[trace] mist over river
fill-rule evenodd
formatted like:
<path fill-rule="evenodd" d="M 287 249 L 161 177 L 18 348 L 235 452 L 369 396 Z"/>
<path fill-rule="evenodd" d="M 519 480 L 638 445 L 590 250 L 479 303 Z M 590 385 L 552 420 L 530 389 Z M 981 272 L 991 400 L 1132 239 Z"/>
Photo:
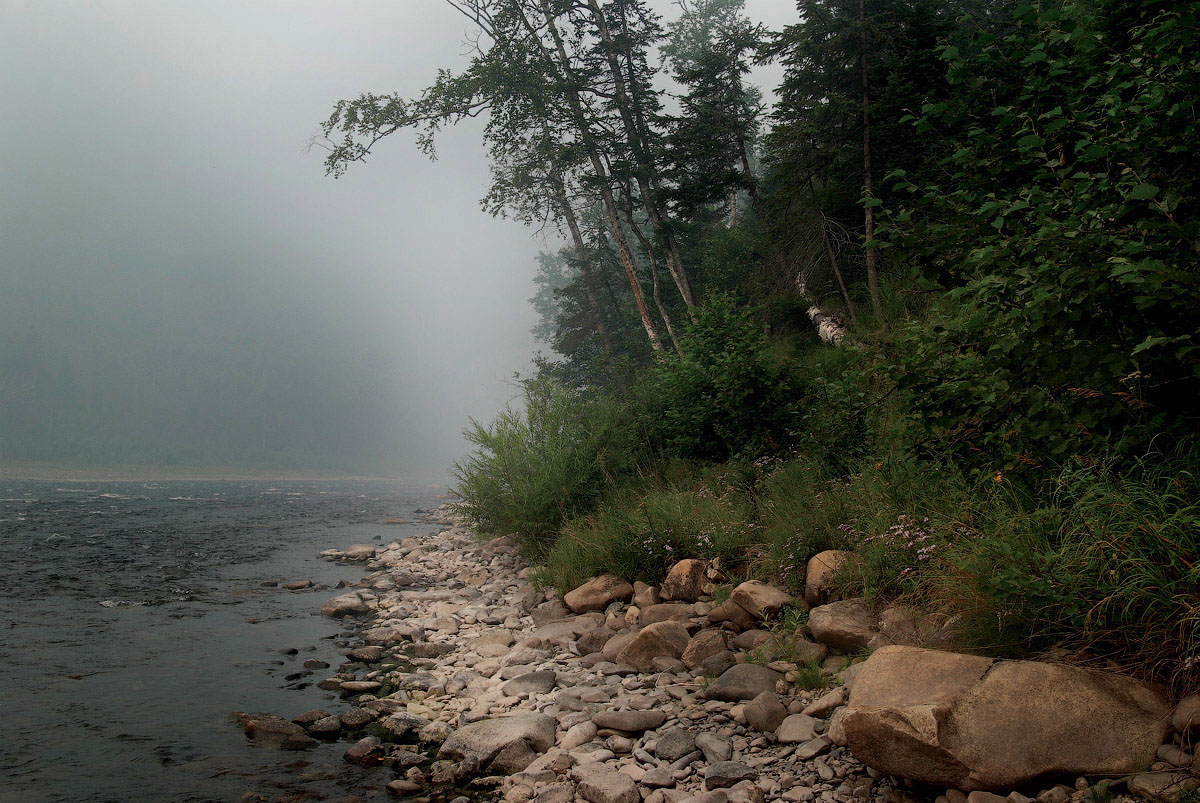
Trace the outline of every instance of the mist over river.
<path fill-rule="evenodd" d="M 444 488 L 387 481 L 223 481 L 78 482 L 0 480 L 0 801 L 234 801 L 255 790 L 271 798 L 294 791 L 311 799 L 352 789 L 368 798 L 381 789 L 366 771 L 342 763 L 338 742 L 298 754 L 270 750 L 251 743 L 228 718 L 233 709 L 293 714 L 330 704 L 338 695 L 315 688 L 324 670 L 306 671 L 302 662 L 314 658 L 336 666 L 343 659 L 334 643 L 339 624 L 318 614 L 332 590 L 285 591 L 281 583 L 303 579 L 328 587 L 363 576 L 362 567 L 336 565 L 316 558 L 320 549 L 390 541 L 430 529 L 418 511 L 436 506 Z"/>

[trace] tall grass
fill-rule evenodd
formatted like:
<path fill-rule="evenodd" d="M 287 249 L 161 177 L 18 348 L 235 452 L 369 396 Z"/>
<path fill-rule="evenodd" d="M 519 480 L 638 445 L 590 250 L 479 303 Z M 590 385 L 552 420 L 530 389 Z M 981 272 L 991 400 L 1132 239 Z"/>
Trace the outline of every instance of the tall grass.
<path fill-rule="evenodd" d="M 589 510 L 604 490 L 613 484 L 613 478 L 628 471 L 634 459 L 632 441 L 624 430 L 626 424 L 619 404 L 605 398 L 587 398 L 545 376 L 526 382 L 523 407 L 506 409 L 488 426 L 473 421 L 463 435 L 476 447 L 472 454 L 454 466 L 459 510 L 475 528 L 486 534 L 515 534 L 528 553 L 539 557 L 553 544 L 562 523 Z"/>

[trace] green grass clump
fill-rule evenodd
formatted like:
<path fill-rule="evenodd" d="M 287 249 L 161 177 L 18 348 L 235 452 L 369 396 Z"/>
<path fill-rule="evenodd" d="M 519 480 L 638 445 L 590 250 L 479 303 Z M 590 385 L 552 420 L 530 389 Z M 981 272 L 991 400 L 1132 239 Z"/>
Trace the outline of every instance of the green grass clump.
<path fill-rule="evenodd" d="M 739 494 L 702 482 L 686 484 L 655 484 L 653 488 L 619 492 L 602 502 L 595 512 L 570 522 L 546 557 L 545 576 L 561 588 L 570 588 L 597 574 L 610 572 L 631 580 L 638 579 L 656 584 L 672 564 L 685 558 L 720 559 L 727 565 L 744 564 L 746 552 L 755 541 L 745 500 Z"/>
<path fill-rule="evenodd" d="M 562 523 L 591 509 L 601 494 L 612 485 L 612 477 L 626 471 L 633 458 L 630 444 L 622 435 L 620 406 L 607 400 L 588 398 L 548 378 L 542 377 L 526 382 L 523 409 L 506 408 L 489 426 L 473 421 L 464 436 L 477 447 L 473 453 L 455 466 L 456 490 L 462 501 L 456 507 L 476 529 L 488 534 L 515 534 L 528 554 L 539 556 L 552 544 Z"/>

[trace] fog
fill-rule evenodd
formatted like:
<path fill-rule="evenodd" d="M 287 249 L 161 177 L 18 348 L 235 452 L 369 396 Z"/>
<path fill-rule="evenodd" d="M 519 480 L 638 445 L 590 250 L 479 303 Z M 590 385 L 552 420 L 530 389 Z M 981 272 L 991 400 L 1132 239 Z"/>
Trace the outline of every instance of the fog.
<path fill-rule="evenodd" d="M 0 2 L 0 425 L 0 467 L 209 467 L 364 474 L 439 474 L 467 448 L 460 434 L 469 417 L 488 418 L 516 395 L 513 373 L 527 370 L 534 352 L 531 280 L 542 235 L 479 210 L 489 176 L 476 120 L 443 134 L 433 163 L 400 134 L 339 181 L 324 176 L 321 152 L 304 147 L 336 100 L 366 91 L 417 93 L 439 69 L 464 65 L 466 22 L 440 0 L 359 1 L 133 0 Z M 751 16 L 773 26 L 789 23 L 796 14 L 791 0 L 751 1 Z M 760 81 L 770 88 L 778 73 L 768 69 Z"/>

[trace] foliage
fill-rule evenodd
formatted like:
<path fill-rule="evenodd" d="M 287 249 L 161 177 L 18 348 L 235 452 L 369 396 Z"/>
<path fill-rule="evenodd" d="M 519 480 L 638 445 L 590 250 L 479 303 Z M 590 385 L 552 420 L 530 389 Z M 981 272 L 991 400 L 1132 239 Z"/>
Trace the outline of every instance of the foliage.
<path fill-rule="evenodd" d="M 454 467 L 457 494 L 462 498 L 457 508 L 476 527 L 487 534 L 516 534 L 528 552 L 537 555 L 549 546 L 560 526 L 571 517 L 585 512 L 611 482 L 611 477 L 628 469 L 631 459 L 628 443 L 622 442 L 619 405 L 604 399 L 586 398 L 545 376 L 525 383 L 523 409 L 506 408 L 489 426 L 474 422 L 463 434 L 477 448 Z"/>
<path fill-rule="evenodd" d="M 791 439 L 798 420 L 799 386 L 787 363 L 775 354 L 749 312 L 725 296 L 715 296 L 695 312 L 695 318 L 686 325 L 680 340 L 682 353 L 665 356 L 650 372 L 645 384 L 646 404 L 640 413 L 651 444 L 669 456 L 700 460 L 725 460 L 737 454 L 754 456 L 784 449 Z"/>
<path fill-rule="evenodd" d="M 947 291 L 931 319 L 914 335 L 915 351 L 902 374 L 918 415 L 929 422 L 934 434 L 981 464 L 1006 455 L 1009 463 L 1048 468 L 1080 453 L 1138 454 L 1156 432 L 1183 432 L 1195 428 L 1200 396 L 1200 308 L 1197 304 L 1200 166 L 1193 157 L 1200 134 L 1196 111 L 1200 84 L 1200 5 L 1075 0 L 1056 4 L 1015 6 L 1010 31 L 981 28 L 963 49 L 949 44 L 942 49 L 954 91 L 946 101 L 926 104 L 912 120 L 917 136 L 937 144 L 938 163 L 917 175 L 899 171 L 897 188 L 913 197 L 892 216 L 891 232 L 880 232 L 922 265 L 928 287 Z"/>

